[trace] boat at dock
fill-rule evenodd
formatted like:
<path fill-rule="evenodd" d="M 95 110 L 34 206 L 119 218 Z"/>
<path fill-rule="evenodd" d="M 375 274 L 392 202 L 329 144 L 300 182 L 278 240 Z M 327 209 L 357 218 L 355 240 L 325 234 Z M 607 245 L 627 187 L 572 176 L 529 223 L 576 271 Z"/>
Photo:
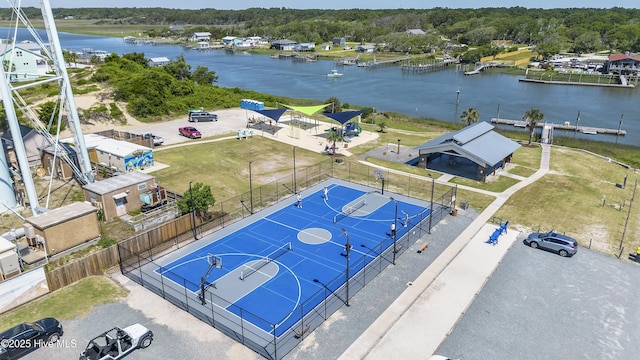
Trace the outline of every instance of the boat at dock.
<path fill-rule="evenodd" d="M 339 78 L 343 76 L 343 74 L 338 72 L 338 70 L 334 69 L 332 71 L 326 75 L 327 77 L 334 78 Z"/>

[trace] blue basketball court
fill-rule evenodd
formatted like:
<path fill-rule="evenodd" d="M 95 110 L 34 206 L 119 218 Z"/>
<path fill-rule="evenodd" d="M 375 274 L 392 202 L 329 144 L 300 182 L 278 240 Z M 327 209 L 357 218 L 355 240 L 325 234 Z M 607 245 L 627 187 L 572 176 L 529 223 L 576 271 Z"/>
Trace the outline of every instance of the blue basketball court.
<path fill-rule="evenodd" d="M 387 194 L 348 187 L 348 183 L 326 183 L 327 197 L 323 187 L 303 191 L 300 207 L 295 195 L 281 208 L 217 238 L 211 235 L 211 242 L 177 258 L 173 256 L 154 271 L 165 281 L 184 287 L 185 292 L 205 305 L 225 310 L 273 337 L 279 336 L 301 321 L 304 316 L 325 300 L 325 296 L 340 296 L 335 294 L 346 282 L 345 271 L 349 262 L 350 279 L 356 275 L 362 266 L 394 246 L 394 240 L 401 238 L 429 214 L 429 207 L 416 205 L 406 198 L 402 201 Z M 393 235 L 390 224 L 395 224 L 397 233 Z M 347 241 L 351 244 L 347 252 Z"/>

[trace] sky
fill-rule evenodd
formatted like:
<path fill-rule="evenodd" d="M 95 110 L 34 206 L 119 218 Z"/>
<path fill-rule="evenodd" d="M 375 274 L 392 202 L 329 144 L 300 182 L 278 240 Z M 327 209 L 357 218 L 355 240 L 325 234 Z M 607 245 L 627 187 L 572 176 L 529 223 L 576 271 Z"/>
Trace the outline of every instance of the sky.
<path fill-rule="evenodd" d="M 441 7 L 454 8 L 512 7 L 519 6 L 529 8 L 610 8 L 615 6 L 625 8 L 640 8 L 640 0 L 618 0 L 614 1 L 590 0 L 397 0 L 393 1 L 385 0 L 328 0 L 320 1 L 298 0 L 228 0 L 224 1 L 198 0 L 177 1 L 173 0 L 73 0 L 49 0 L 52 8 L 103 7 L 155 7 L 193 9 L 210 8 L 230 10 L 236 10 L 257 7 L 265 8 L 280 7 L 299 9 L 319 8 L 324 9 L 352 9 L 427 8 Z M 39 7 L 39 0 L 0 0 L 0 7 L 7 7 L 11 4 L 21 3 L 23 7 Z"/>

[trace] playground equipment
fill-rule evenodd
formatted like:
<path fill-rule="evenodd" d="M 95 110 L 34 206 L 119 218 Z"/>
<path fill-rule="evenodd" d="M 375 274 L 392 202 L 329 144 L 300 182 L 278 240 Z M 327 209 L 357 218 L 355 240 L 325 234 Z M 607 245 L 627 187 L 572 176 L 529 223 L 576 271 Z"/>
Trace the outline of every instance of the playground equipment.
<path fill-rule="evenodd" d="M 252 137 L 254 132 L 253 133 L 253 129 L 243 129 L 237 131 L 237 139 L 247 139 L 248 137 Z"/>

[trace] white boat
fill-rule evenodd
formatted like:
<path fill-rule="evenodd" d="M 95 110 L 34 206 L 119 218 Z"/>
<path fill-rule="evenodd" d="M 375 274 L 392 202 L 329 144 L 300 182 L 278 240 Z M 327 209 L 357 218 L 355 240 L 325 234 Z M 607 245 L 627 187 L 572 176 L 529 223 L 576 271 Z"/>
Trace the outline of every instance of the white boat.
<path fill-rule="evenodd" d="M 338 72 L 338 70 L 334 69 L 329 73 L 328 72 L 327 77 L 336 78 L 342 77 L 343 75 L 343 74 Z"/>

